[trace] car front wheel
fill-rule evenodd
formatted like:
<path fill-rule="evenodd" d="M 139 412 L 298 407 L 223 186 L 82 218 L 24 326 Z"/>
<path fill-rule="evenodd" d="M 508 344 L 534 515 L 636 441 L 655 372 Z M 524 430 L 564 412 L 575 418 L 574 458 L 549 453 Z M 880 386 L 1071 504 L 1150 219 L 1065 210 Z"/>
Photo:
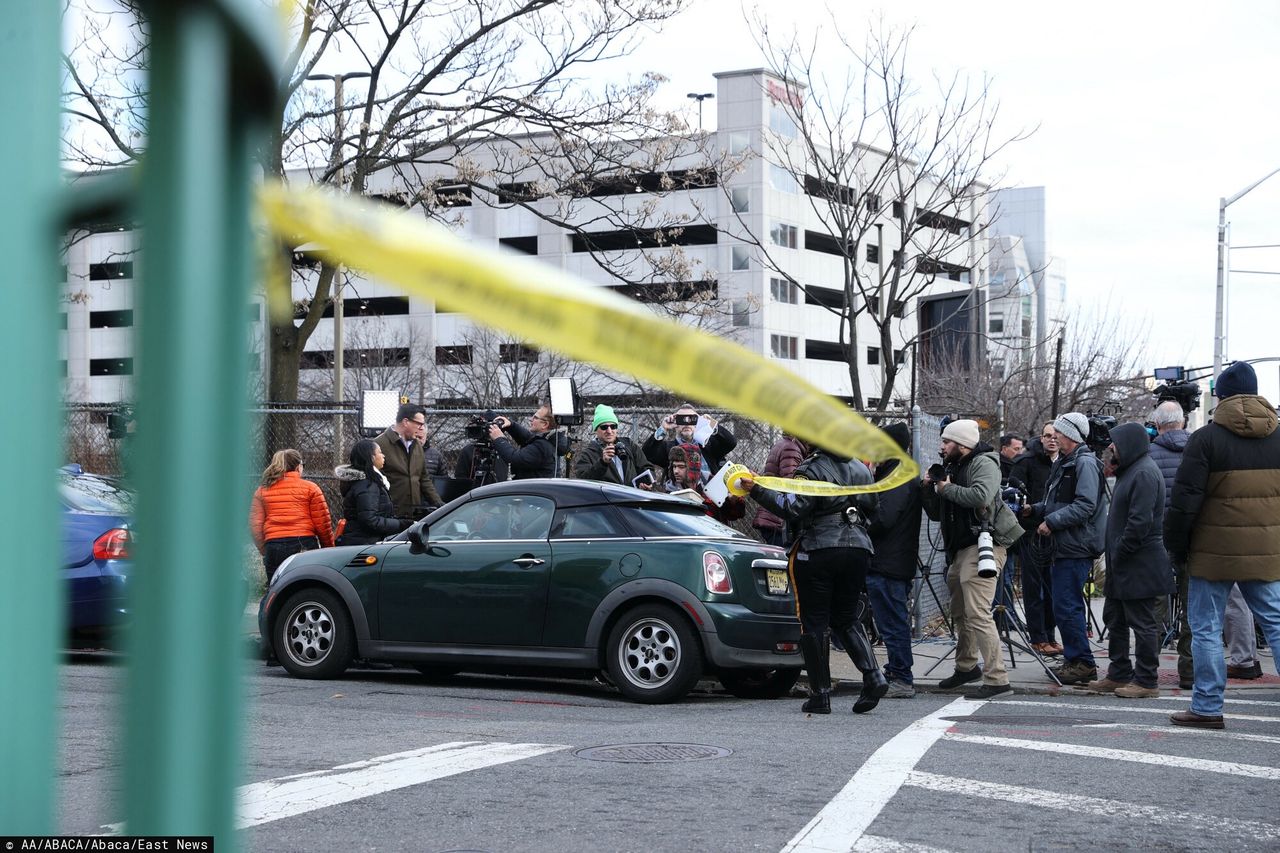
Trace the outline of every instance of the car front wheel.
<path fill-rule="evenodd" d="M 337 595 L 325 589 L 314 588 L 301 590 L 289 597 L 282 606 L 275 628 L 275 650 L 280 663 L 291 675 L 313 679 L 326 679 L 338 677 L 348 668 L 354 656 L 354 631 L 344 605 Z"/>
<path fill-rule="evenodd" d="M 776 699 L 788 695 L 798 680 L 801 668 L 780 668 L 770 670 L 756 669 L 724 670 L 719 673 L 719 678 L 724 688 L 735 697 L 747 699 Z"/>
<path fill-rule="evenodd" d="M 606 667 L 611 680 L 626 698 L 642 703 L 657 704 L 675 701 L 685 696 L 696 684 L 702 673 L 702 652 L 693 630 L 676 610 L 661 604 L 641 604 L 626 611 L 614 625 L 607 640 Z"/>

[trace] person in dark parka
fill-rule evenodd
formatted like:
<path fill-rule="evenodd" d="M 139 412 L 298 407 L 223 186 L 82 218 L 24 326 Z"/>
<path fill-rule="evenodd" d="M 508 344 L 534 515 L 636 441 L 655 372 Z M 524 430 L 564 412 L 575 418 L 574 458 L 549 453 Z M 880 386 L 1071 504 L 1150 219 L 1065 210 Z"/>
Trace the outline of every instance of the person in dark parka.
<path fill-rule="evenodd" d="M 1104 590 L 1106 597 L 1103 616 L 1109 635 L 1109 667 L 1105 679 L 1090 682 L 1086 687 L 1101 692 L 1113 692 L 1121 698 L 1153 698 L 1161 695 L 1157 685 L 1160 644 L 1160 624 L 1155 613 L 1158 600 L 1176 588 L 1171 566 L 1163 545 L 1164 483 L 1159 467 L 1150 455 L 1150 439 L 1144 427 L 1137 423 L 1126 423 L 1111 429 L 1111 448 L 1118 469 L 1107 523 L 1105 540 L 1108 571 Z M 1129 631 L 1133 629 L 1136 667 L 1129 657 Z"/>
<path fill-rule="evenodd" d="M 880 495 L 876 511 L 869 516 L 868 530 L 874 549 L 866 578 L 868 596 L 875 623 L 885 644 L 888 660 L 884 670 L 890 686 L 885 698 L 909 698 L 914 696 L 912 641 L 907 598 L 919 565 L 918 553 L 922 508 L 920 482 L 914 479 Z M 904 423 L 894 423 L 880 428 L 904 450 L 910 451 L 911 436 L 909 427 Z M 882 480 L 899 466 L 898 459 L 876 465 L 875 476 L 877 481 Z"/>
<path fill-rule="evenodd" d="M 346 522 L 345 529 L 336 544 L 341 546 L 372 544 L 408 528 L 414 521 L 396 517 L 395 508 L 389 493 L 388 482 L 381 470 L 385 462 L 385 455 L 380 445 L 369 439 L 361 439 L 350 450 L 350 465 L 336 467 L 334 474 L 339 479 L 343 505 L 343 516 Z"/>

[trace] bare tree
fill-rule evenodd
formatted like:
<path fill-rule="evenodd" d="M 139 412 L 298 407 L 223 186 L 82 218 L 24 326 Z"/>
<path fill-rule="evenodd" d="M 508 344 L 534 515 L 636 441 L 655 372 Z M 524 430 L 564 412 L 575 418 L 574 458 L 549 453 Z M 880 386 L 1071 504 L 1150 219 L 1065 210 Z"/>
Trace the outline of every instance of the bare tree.
<path fill-rule="evenodd" d="M 918 300 L 947 279 L 971 291 L 970 310 L 978 310 L 986 296 L 979 288 L 990 212 L 987 198 L 996 180 L 996 159 L 1021 135 L 1001 136 L 995 127 L 998 107 L 987 84 L 974 85 L 957 75 L 924 85 L 911 76 L 909 58 L 910 32 L 872 31 L 860 45 L 845 37 L 845 27 L 835 18 L 822 32 L 837 41 L 833 51 L 818 39 L 776 38 L 762 16 L 753 23 L 771 72 L 783 83 L 767 82 L 774 113 L 762 149 L 774 187 L 804 195 L 820 229 L 800 236 L 780 225 L 767 235 L 755 235 L 743 226 L 733 237 L 754 244 L 765 264 L 839 319 L 839 345 L 857 405 L 872 395 L 880 412 L 892 402 L 899 378 L 922 335 L 952 316 L 921 322 Z M 798 248 L 802 236 L 804 249 L 829 254 L 840 261 L 840 279 L 827 284 L 799 281 L 776 255 L 776 247 Z M 879 349 L 878 387 L 866 389 L 858 365 L 865 344 Z M 847 68 L 843 78 L 828 78 L 822 69 Z"/>
<path fill-rule="evenodd" d="M 1125 322 L 1121 317 L 1104 310 L 1099 318 L 1078 311 L 1060 332 L 1063 341 L 1061 365 L 1052 359 L 1041 363 L 1032 357 L 1036 342 L 1027 343 L 1011 362 L 1012 366 L 1006 373 L 985 365 L 977 369 L 966 368 L 961 359 L 953 358 L 921 373 L 918 398 L 923 409 L 937 413 L 959 413 L 997 424 L 998 402 L 1003 401 L 1005 429 L 1030 434 L 1046 421 L 1066 411 L 1109 413 L 1121 418 L 1143 418 L 1153 405 L 1146 383 L 1148 368 L 1142 361 L 1148 352 L 1146 327 Z M 1054 407 L 1055 376 L 1059 400 Z"/>

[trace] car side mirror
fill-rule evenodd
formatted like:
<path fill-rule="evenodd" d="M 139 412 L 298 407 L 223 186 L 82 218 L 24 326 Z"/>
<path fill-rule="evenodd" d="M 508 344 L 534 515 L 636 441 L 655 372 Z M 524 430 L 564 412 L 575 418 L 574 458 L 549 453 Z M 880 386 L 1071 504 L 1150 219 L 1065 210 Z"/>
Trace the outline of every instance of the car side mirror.
<path fill-rule="evenodd" d="M 424 534 L 427 529 L 426 525 L 416 525 L 407 531 L 406 537 L 410 544 L 410 553 L 415 555 L 425 553 L 427 548 L 424 536 Z"/>

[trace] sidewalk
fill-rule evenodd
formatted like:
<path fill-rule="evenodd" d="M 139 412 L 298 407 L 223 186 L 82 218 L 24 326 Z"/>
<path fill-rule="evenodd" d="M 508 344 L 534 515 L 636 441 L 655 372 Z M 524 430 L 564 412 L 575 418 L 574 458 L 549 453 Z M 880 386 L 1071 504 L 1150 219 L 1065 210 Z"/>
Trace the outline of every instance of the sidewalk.
<path fill-rule="evenodd" d="M 941 638 L 917 641 L 912 650 L 914 685 L 918 692 L 941 692 L 958 695 L 977 686 L 977 682 L 952 691 L 938 691 L 937 683 L 954 672 L 954 642 L 945 633 Z M 1084 694 L 1083 688 L 1074 686 L 1060 686 L 1051 679 L 1034 656 L 1015 645 L 1011 654 L 1008 645 L 1001 646 L 1011 685 L 1016 693 L 1054 695 L 1065 693 Z M 1227 691 L 1280 688 L 1280 676 L 1276 675 L 1272 649 L 1258 649 L 1258 656 L 1263 672 L 1262 678 L 1250 680 L 1228 679 Z M 1159 687 L 1166 696 L 1191 696 L 1191 691 L 1178 688 L 1177 653 L 1170 649 L 1162 650 L 1159 672 Z M 861 676 L 846 654 L 839 652 L 833 648 L 830 653 L 832 679 L 861 685 Z M 1101 677 L 1105 677 L 1108 660 L 1107 644 L 1094 639 L 1089 642 Z M 1102 599 L 1094 599 L 1091 603 L 1101 625 Z M 884 646 L 876 646 L 875 651 L 882 667 L 886 659 Z M 1063 663 L 1061 656 L 1044 659 L 1049 666 L 1056 667 Z M 1018 634 L 1012 634 L 1015 644 L 1022 642 Z"/>

